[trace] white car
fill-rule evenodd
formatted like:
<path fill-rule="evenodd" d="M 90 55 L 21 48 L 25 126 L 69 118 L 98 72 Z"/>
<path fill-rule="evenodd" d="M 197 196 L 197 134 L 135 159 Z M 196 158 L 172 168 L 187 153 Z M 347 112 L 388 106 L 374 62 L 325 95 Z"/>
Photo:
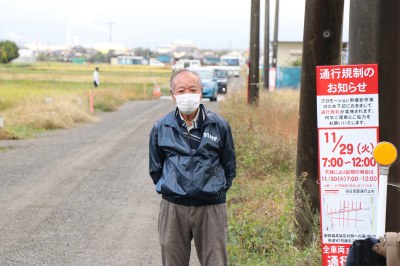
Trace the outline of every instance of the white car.
<path fill-rule="evenodd" d="M 150 58 L 149 65 L 152 66 L 158 66 L 163 67 L 166 65 L 158 60 L 159 59 L 154 58 Z"/>
<path fill-rule="evenodd" d="M 172 67 L 173 71 L 175 71 L 186 68 L 190 67 L 191 68 L 195 67 L 200 67 L 201 65 L 201 64 L 200 60 L 193 60 L 185 59 L 181 59 L 175 63 Z"/>
<path fill-rule="evenodd" d="M 220 58 L 222 68 L 228 71 L 228 75 L 231 76 L 239 77 L 240 75 L 241 69 L 242 67 L 245 63 L 244 58 L 238 55 L 222 55 Z"/>

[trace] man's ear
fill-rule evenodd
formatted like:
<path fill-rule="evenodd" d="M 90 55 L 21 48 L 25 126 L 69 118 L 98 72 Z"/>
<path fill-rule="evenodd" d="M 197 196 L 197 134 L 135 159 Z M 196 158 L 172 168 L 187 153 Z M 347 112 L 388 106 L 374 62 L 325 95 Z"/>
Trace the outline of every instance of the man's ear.
<path fill-rule="evenodd" d="M 175 103 L 176 103 L 176 99 L 174 94 L 173 93 L 171 89 L 170 92 L 170 93 L 172 97 L 172 101 Z"/>

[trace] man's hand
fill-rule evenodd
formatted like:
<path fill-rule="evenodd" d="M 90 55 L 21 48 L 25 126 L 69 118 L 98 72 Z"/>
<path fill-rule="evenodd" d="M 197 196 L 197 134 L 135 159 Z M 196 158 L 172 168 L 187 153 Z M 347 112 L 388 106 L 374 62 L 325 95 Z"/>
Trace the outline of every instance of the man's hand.
<path fill-rule="evenodd" d="M 381 242 L 374 245 L 373 244 L 372 250 L 380 255 L 384 257 L 386 257 L 387 253 L 387 247 L 390 246 L 396 246 L 397 239 L 398 237 L 398 233 L 391 232 L 387 232 L 384 236 L 379 238 L 380 241 Z"/>

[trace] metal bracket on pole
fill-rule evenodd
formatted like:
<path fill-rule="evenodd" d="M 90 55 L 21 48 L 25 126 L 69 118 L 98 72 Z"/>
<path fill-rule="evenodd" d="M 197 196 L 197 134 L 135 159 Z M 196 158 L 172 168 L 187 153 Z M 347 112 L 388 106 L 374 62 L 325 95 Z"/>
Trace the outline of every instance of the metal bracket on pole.
<path fill-rule="evenodd" d="M 392 163 L 396 160 L 397 156 L 397 150 L 394 145 L 388 142 L 380 142 L 374 149 L 373 154 L 374 159 L 378 163 L 379 167 L 379 179 L 378 202 L 378 206 L 377 229 L 377 237 L 385 235 L 386 219 L 386 214 L 387 192 L 388 178 L 389 168 Z"/>
<path fill-rule="evenodd" d="M 388 179 L 389 167 L 381 167 L 380 165 L 379 170 L 379 178 L 378 199 L 378 207 L 377 228 L 377 236 L 383 236 L 385 233 L 386 219 L 386 214 L 387 192 L 387 183 Z"/>

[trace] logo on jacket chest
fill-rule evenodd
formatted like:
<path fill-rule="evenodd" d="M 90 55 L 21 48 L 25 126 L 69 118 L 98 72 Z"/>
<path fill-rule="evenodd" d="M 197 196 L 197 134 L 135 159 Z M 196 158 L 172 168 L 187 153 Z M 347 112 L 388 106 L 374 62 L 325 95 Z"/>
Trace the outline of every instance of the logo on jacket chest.
<path fill-rule="evenodd" d="M 213 136 L 210 134 L 206 132 L 204 132 L 203 134 L 203 138 L 204 137 L 208 138 L 214 141 L 217 141 L 218 137 L 214 136 Z"/>

